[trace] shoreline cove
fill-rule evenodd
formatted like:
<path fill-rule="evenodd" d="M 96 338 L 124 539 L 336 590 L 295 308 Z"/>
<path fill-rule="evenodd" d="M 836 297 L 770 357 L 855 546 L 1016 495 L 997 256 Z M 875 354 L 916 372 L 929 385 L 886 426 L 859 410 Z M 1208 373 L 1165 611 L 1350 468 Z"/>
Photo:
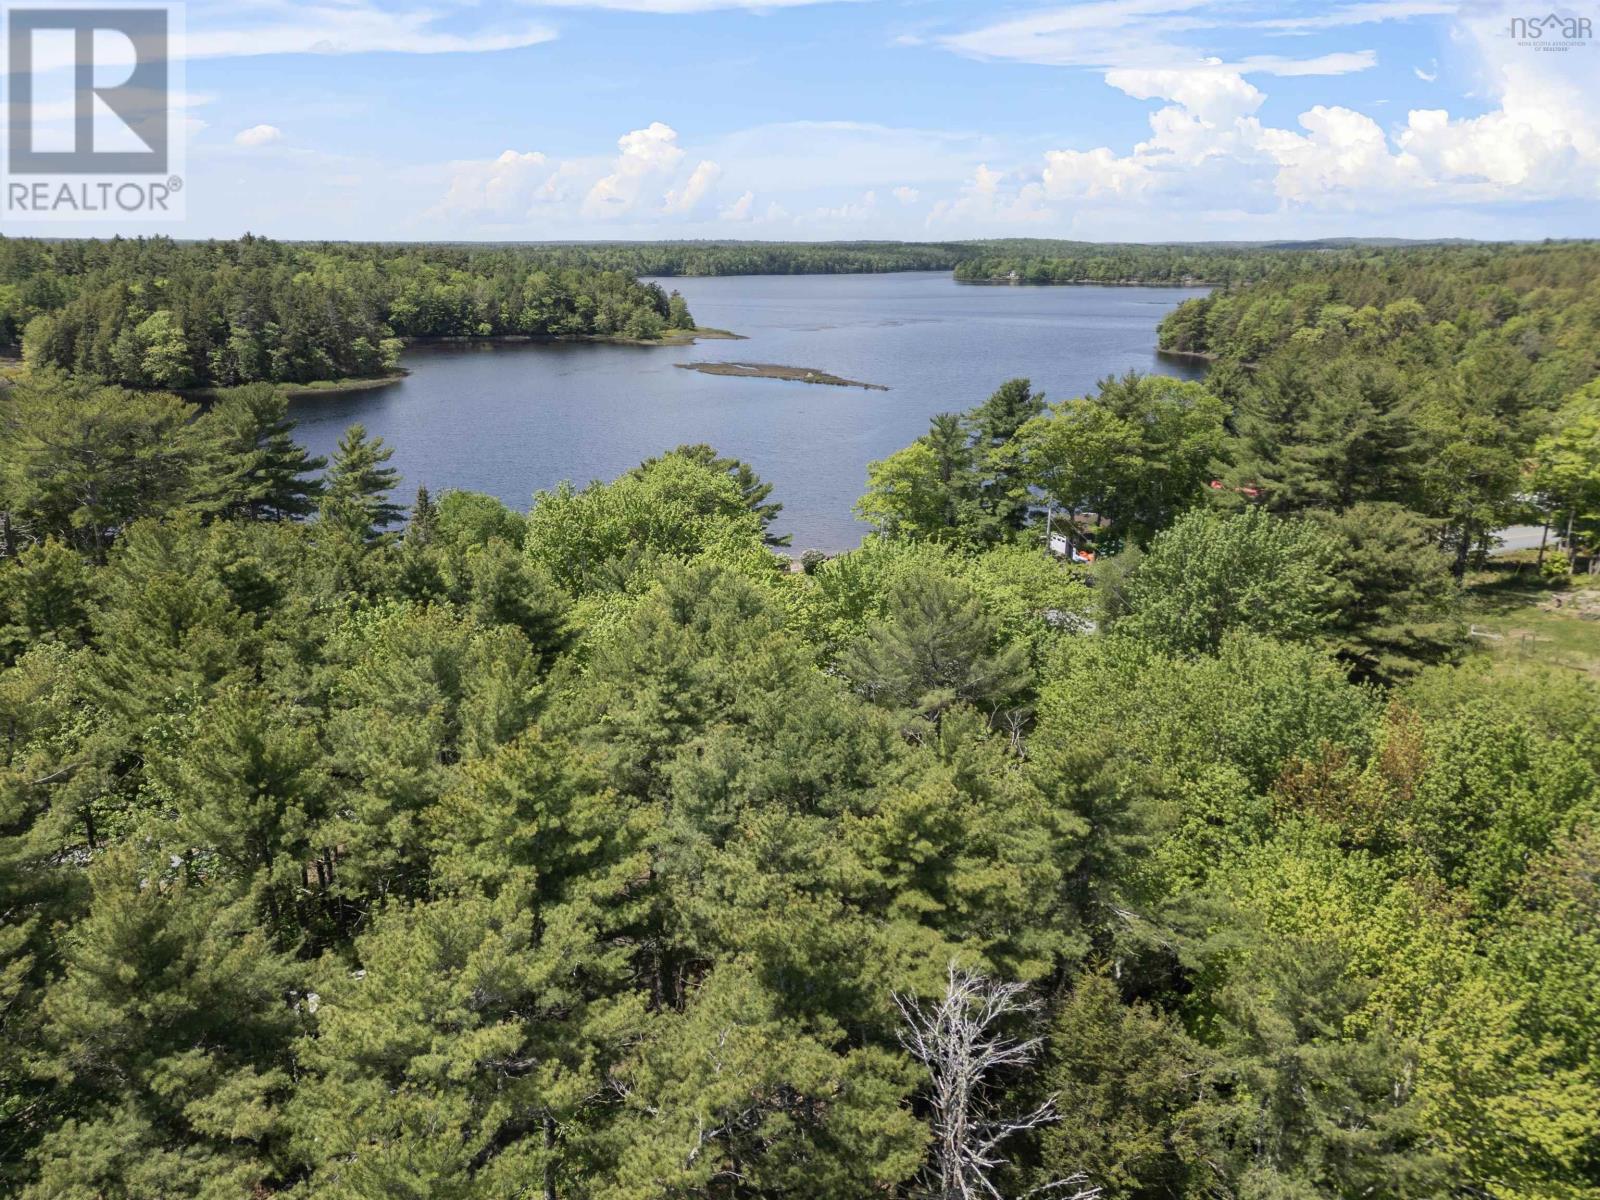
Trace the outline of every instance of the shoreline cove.
<path fill-rule="evenodd" d="M 736 330 L 746 338 L 722 354 L 685 345 L 638 348 L 611 341 L 480 342 L 476 340 L 413 344 L 400 360 L 412 373 L 392 385 L 345 392 L 313 391 L 290 407 L 299 436 L 313 455 L 330 455 L 347 426 L 358 421 L 393 447 L 404 495 L 424 483 L 434 494 L 452 488 L 483 492 L 525 511 L 533 494 L 569 479 L 578 486 L 615 477 L 678 445 L 702 443 L 751 465 L 785 507 L 774 526 L 800 550 L 842 551 L 857 544 L 867 529 L 853 509 L 867 482 L 868 466 L 918 439 L 936 413 L 969 410 L 1012 376 L 1026 377 L 1052 401 L 1093 392 L 1099 379 L 1131 370 L 1194 379 L 1205 364 L 1156 355 L 1157 326 L 1166 312 L 1198 289 L 1061 287 L 980 289 L 958 286 L 945 271 L 863 275 L 722 276 L 679 280 L 677 285 L 703 328 Z M 794 367 L 889 389 L 884 391 L 763 380 L 738 370 L 716 376 L 679 365 L 720 360 Z"/>

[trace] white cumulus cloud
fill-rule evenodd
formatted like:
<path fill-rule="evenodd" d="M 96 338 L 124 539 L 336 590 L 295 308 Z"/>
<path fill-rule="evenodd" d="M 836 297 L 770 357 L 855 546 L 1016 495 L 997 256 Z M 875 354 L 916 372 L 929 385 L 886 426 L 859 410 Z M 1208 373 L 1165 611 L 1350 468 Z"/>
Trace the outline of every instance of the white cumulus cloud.
<path fill-rule="evenodd" d="M 502 220 L 514 220 L 524 216 L 553 178 L 545 155 L 536 151 L 524 152 L 508 149 L 489 162 L 464 162 L 453 164 L 448 191 L 433 211 L 438 214 L 472 216 Z"/>
<path fill-rule="evenodd" d="M 662 177 L 673 171 L 685 154 L 677 144 L 677 131 L 661 122 L 654 122 L 647 127 L 624 134 L 618 141 L 620 153 L 614 162 L 612 171 L 594 184 L 583 202 L 584 216 L 606 218 L 630 215 L 638 202 L 648 181 Z"/>
<path fill-rule="evenodd" d="M 664 197 L 664 211 L 675 214 L 690 214 L 700 205 L 722 173 L 721 167 L 715 162 L 703 159 L 695 168 L 682 188 L 669 190 Z"/>
<path fill-rule="evenodd" d="M 258 124 L 237 133 L 233 139 L 236 145 L 243 147 L 258 147 L 281 141 L 284 135 L 280 129 L 270 124 Z"/>
<path fill-rule="evenodd" d="M 722 220 L 734 222 L 744 222 L 751 221 L 755 202 L 755 193 L 751 190 L 746 190 L 737 200 L 721 209 L 718 215 Z"/>

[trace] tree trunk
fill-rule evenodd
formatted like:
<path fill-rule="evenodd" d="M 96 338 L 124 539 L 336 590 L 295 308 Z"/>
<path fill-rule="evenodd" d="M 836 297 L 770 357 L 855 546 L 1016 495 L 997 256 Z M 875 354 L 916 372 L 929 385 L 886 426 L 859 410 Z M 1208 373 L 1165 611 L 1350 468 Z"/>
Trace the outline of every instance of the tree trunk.
<path fill-rule="evenodd" d="M 1452 567 L 1452 573 L 1457 582 L 1463 581 L 1466 570 L 1470 549 L 1473 539 L 1473 528 L 1470 522 L 1464 522 L 1461 529 L 1455 560 Z"/>
<path fill-rule="evenodd" d="M 556 1126 L 553 1116 L 547 1115 L 543 1119 L 545 1159 L 543 1167 L 543 1200 L 557 1200 L 555 1181 L 555 1159 L 554 1152 L 555 1146 Z"/>

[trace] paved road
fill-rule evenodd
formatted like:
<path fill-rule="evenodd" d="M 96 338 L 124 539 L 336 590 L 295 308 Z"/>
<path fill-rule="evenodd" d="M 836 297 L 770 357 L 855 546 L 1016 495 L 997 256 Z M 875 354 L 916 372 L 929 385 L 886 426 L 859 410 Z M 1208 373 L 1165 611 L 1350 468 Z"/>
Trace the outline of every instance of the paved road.
<path fill-rule="evenodd" d="M 1501 542 L 1492 553 L 1501 554 L 1519 550 L 1538 550 L 1544 530 L 1541 526 L 1525 525 L 1516 525 L 1502 529 L 1496 533 Z M 1555 540 L 1552 535 L 1551 542 Z"/>

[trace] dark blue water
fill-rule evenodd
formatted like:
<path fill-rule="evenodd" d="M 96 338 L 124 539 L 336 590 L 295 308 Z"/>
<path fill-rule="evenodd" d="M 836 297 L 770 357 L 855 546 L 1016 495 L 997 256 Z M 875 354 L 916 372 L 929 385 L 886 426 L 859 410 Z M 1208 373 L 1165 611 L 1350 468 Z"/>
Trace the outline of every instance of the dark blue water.
<path fill-rule="evenodd" d="M 1090 391 L 1099 378 L 1131 369 L 1195 377 L 1198 369 L 1155 356 L 1156 327 L 1164 314 L 1195 289 L 1125 287 L 999 287 L 959 285 L 946 272 L 877 275 L 727 277 L 662 281 L 684 293 L 699 324 L 747 334 L 747 341 L 705 341 L 691 347 L 649 348 L 591 344 L 512 345 L 415 349 L 405 356 L 410 377 L 383 389 L 294 402 L 299 436 L 315 454 L 330 454 L 343 429 L 357 420 L 393 446 L 408 498 L 415 485 L 484 491 L 524 509 L 534 492 L 568 478 L 579 484 L 614 477 L 645 458 L 683 443 L 705 442 L 753 464 L 785 506 L 778 528 L 793 535 L 794 547 L 837 551 L 855 545 L 864 531 L 851 512 L 865 484 L 867 464 L 915 440 L 934 413 L 972 408 L 1009 377 L 1025 376 L 1056 400 Z M 691 361 L 749 361 L 807 367 L 890 387 L 887 393 L 773 380 L 708 376 L 674 367 Z"/>

